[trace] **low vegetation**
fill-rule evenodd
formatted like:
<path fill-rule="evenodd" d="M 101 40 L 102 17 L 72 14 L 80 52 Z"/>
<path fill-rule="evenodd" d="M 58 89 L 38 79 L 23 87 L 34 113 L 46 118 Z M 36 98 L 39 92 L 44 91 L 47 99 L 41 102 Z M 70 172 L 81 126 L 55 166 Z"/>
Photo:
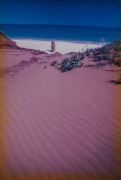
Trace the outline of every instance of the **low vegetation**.
<path fill-rule="evenodd" d="M 120 77 L 117 81 L 114 82 L 117 84 L 121 84 L 121 67 L 120 69 L 121 65 L 121 41 L 115 41 L 114 44 L 115 44 L 115 48 L 114 49 L 116 53 L 116 57 L 114 63 L 115 66 L 118 66 L 120 74 L 119 73 Z"/>
<path fill-rule="evenodd" d="M 51 66 L 55 66 L 57 63 L 57 61 L 53 61 L 50 65 Z"/>
<path fill-rule="evenodd" d="M 117 40 L 115 41 L 114 42 L 114 47 L 115 45 L 114 50 L 119 53 L 121 50 L 121 41 Z"/>
<path fill-rule="evenodd" d="M 0 30 L 0 35 L 8 39 L 2 30 Z"/>
<path fill-rule="evenodd" d="M 81 63 L 81 60 L 84 59 L 84 56 L 81 56 L 80 58 L 79 54 L 77 54 L 69 58 L 64 59 L 61 64 L 59 68 L 58 69 L 62 72 L 66 72 L 76 68 L 84 66 L 83 65 L 83 63 Z"/>
<path fill-rule="evenodd" d="M 115 61 L 114 65 L 119 66 L 117 67 L 121 67 L 121 60 L 116 60 L 118 61 Z"/>
<path fill-rule="evenodd" d="M 71 69 L 79 68 L 83 66 L 83 62 L 80 60 L 82 60 L 86 57 L 95 62 L 97 63 L 94 65 L 88 65 L 92 67 L 96 67 L 100 68 L 108 64 L 113 65 L 120 67 L 121 67 L 121 41 L 115 41 L 112 43 L 106 44 L 106 45 L 100 48 L 92 49 L 88 50 L 83 53 L 77 53 L 71 57 L 69 58 L 64 59 L 60 64 L 56 61 L 58 60 L 52 62 L 50 65 L 53 66 L 62 72 L 67 72 L 73 70 Z"/>

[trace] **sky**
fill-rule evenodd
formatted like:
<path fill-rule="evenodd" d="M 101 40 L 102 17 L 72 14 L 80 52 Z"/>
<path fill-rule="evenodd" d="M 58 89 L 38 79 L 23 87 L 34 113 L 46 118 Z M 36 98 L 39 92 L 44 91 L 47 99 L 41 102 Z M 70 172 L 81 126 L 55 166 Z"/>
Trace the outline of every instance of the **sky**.
<path fill-rule="evenodd" d="M 41 24 L 62 25 L 70 25 L 91 26 L 115 27 L 121 27 L 121 0 L 67 0 L 0 0 L 0 24 Z"/>

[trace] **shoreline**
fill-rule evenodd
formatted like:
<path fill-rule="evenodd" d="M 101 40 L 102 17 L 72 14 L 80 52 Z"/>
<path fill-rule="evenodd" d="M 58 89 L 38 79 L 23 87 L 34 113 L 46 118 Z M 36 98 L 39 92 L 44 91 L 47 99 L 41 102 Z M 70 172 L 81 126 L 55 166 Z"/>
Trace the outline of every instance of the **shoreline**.
<path fill-rule="evenodd" d="M 99 43 L 87 42 L 89 41 L 85 42 L 81 42 L 69 41 L 56 40 L 54 41 L 56 44 L 56 51 L 54 52 L 58 52 L 64 54 L 72 52 L 84 52 L 89 49 L 93 49 L 98 48 L 103 46 L 108 43 Z M 51 40 L 31 39 L 11 39 L 16 42 L 16 43 L 19 47 L 35 49 L 35 50 L 39 50 L 44 51 L 48 53 L 52 53 L 51 50 Z"/>
<path fill-rule="evenodd" d="M 100 42 L 92 41 L 86 41 L 80 40 L 66 39 L 56 39 L 52 38 L 51 40 L 51 38 L 47 39 L 41 38 L 30 38 L 20 37 L 22 38 L 14 37 L 10 37 L 8 38 L 14 41 L 15 40 L 28 40 L 35 41 L 33 40 L 38 41 L 50 41 L 65 42 L 75 43 L 90 44 L 103 44 L 101 45 L 106 44 L 113 43 L 109 41 L 105 42 L 104 40 L 104 42 L 98 41 Z"/>

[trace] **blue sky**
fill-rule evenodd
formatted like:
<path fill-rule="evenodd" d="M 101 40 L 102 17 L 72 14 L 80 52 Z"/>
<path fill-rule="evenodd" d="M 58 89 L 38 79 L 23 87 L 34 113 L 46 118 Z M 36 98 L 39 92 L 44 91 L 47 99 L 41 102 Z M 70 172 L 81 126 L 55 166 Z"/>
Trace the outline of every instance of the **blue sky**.
<path fill-rule="evenodd" d="M 69 0 L 36 0 L 0 0 L 0 23 L 11 24 L 45 24 L 66 25 L 72 25 L 91 26 L 95 26 L 116 27 L 121 27 L 121 0 Z"/>

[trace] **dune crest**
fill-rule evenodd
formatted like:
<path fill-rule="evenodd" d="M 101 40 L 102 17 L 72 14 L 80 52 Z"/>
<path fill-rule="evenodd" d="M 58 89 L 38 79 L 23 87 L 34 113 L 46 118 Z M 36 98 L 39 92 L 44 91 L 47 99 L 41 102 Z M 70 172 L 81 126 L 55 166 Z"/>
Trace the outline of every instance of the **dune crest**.
<path fill-rule="evenodd" d="M 17 47 L 16 43 L 8 38 L 6 36 L 1 30 L 0 33 L 0 48 L 1 46 L 4 47 L 2 46 L 11 47 Z"/>

